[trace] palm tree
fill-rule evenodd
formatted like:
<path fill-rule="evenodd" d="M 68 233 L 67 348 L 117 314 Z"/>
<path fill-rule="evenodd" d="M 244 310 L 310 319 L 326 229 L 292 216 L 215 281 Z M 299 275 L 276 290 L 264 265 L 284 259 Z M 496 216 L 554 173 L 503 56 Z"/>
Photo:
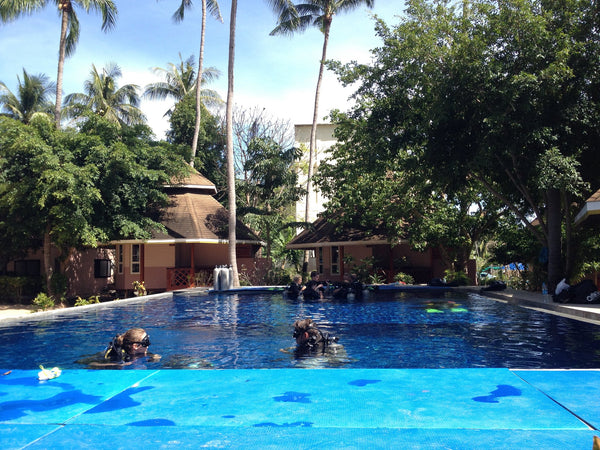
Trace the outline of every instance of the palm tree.
<path fill-rule="evenodd" d="M 374 0 L 308 0 L 304 3 L 293 5 L 289 0 L 267 0 L 279 16 L 277 26 L 271 31 L 270 35 L 291 35 L 297 32 L 302 32 L 311 27 L 316 27 L 324 34 L 324 39 L 315 96 L 313 117 L 309 149 L 309 162 L 307 178 L 305 213 L 305 222 L 309 222 L 311 186 L 311 179 L 313 175 L 313 162 L 316 157 L 316 139 L 320 91 L 325 64 L 331 24 L 335 14 L 351 11 L 363 4 L 370 8 L 374 5 Z M 304 263 L 305 272 L 308 261 L 308 253 L 305 251 Z"/>
<path fill-rule="evenodd" d="M 79 22 L 75 10 L 75 5 L 81 8 L 86 12 L 93 10 L 102 14 L 102 31 L 108 31 L 113 28 L 116 21 L 117 9 L 112 0 L 1 0 L 0 5 L 0 18 L 3 22 L 7 22 L 42 9 L 50 3 L 56 4 L 61 18 L 61 28 L 59 46 L 59 55 L 56 88 L 56 98 L 54 112 L 56 127 L 60 128 L 62 97 L 63 71 L 65 58 L 73 53 L 79 37 Z"/>
<path fill-rule="evenodd" d="M 143 96 L 153 100 L 159 100 L 172 99 L 176 101 L 181 101 L 186 96 L 196 92 L 197 79 L 195 69 L 194 56 L 190 56 L 187 60 L 183 61 L 181 54 L 179 54 L 180 61 L 177 65 L 173 63 L 168 63 L 168 68 L 157 67 L 153 68 L 154 73 L 161 76 L 164 80 L 159 82 L 152 83 L 147 85 L 144 90 Z M 207 89 L 201 89 L 200 94 L 202 103 L 206 106 L 215 106 L 224 103 L 216 91 Z M 201 86 L 205 83 L 217 79 L 220 75 L 220 71 L 213 67 L 204 70 Z M 169 110 L 165 115 L 170 115 L 173 110 Z"/>
<path fill-rule="evenodd" d="M 112 63 L 103 68 L 101 74 L 93 64 L 89 79 L 85 81 L 84 87 L 85 93 L 74 93 L 65 97 L 65 116 L 70 117 L 79 117 L 87 110 L 104 117 L 113 122 L 125 124 L 139 124 L 145 122 L 145 117 L 139 108 L 140 100 L 138 93 L 139 86 L 132 84 L 128 84 L 119 88 L 116 80 L 122 76 L 121 70 L 118 65 Z"/>
<path fill-rule="evenodd" d="M 204 43 L 206 24 L 206 15 L 207 11 L 216 19 L 223 22 L 218 4 L 216 0 L 202 0 L 202 16 L 200 46 L 197 78 L 196 85 L 201 86 L 203 78 L 203 65 Z M 190 165 L 193 167 L 196 154 L 201 120 L 201 94 L 200 89 L 196 89 L 196 117 L 192 144 Z M 174 14 L 173 19 L 177 22 L 184 20 L 184 14 L 186 9 L 192 7 L 192 0 L 182 0 L 180 6 Z"/>
<path fill-rule="evenodd" d="M 26 124 L 28 124 L 34 115 L 42 113 L 52 115 L 52 104 L 49 97 L 55 88 L 54 83 L 49 81 L 45 74 L 29 75 L 23 68 L 23 82 L 17 75 L 18 85 L 18 90 L 17 94 L 12 93 L 4 83 L 0 81 L 0 103 L 5 114 Z"/>
<path fill-rule="evenodd" d="M 226 146 L 228 201 L 229 216 L 228 227 L 228 237 L 229 243 L 228 247 L 229 259 L 233 274 L 233 287 L 239 286 L 239 276 L 237 267 L 236 244 L 236 227 L 237 223 L 236 202 L 235 179 L 235 168 L 233 134 L 234 76 L 235 48 L 235 35 L 237 8 L 237 0 L 232 0 L 231 6 L 230 19 L 229 53 L 228 56 L 228 89 L 226 107 Z"/>

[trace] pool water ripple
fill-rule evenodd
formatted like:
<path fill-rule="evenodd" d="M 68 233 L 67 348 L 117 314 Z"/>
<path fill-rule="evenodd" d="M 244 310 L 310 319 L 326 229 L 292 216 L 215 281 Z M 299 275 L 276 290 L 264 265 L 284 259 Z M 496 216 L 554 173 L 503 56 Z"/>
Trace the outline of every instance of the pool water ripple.
<path fill-rule="evenodd" d="M 83 311 L 76 315 L 50 317 L 43 320 L 25 320 L 13 325 L 0 326 L 0 369 L 36 369 L 40 364 L 65 368 L 86 368 L 80 360 L 101 353 L 114 335 L 134 326 L 141 326 L 149 332 L 152 344 L 150 350 L 163 356 L 159 362 L 138 361 L 124 369 L 188 368 L 193 369 L 217 368 L 228 369 L 331 367 L 360 368 L 461 368 L 476 367 L 545 368 L 600 368 L 600 327 L 594 325 L 498 302 L 472 294 L 447 293 L 433 296 L 387 292 L 372 294 L 363 300 L 345 301 L 330 300 L 320 301 L 287 300 L 282 294 L 254 295 L 199 295 L 183 294 Z M 293 353 L 292 325 L 295 320 L 309 316 L 325 331 L 340 338 L 341 351 L 332 356 L 296 358 Z"/>

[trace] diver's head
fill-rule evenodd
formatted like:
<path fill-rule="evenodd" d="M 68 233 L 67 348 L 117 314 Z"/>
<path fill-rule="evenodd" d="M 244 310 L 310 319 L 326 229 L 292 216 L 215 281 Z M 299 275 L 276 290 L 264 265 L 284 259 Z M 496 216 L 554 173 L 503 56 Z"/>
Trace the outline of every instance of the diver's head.
<path fill-rule="evenodd" d="M 302 319 L 304 320 L 299 320 L 294 323 L 294 332 L 293 336 L 296 340 L 297 346 L 312 346 L 316 344 L 322 340 L 322 336 L 312 319 Z"/>
<path fill-rule="evenodd" d="M 122 336 L 122 346 L 126 353 L 131 356 L 145 355 L 150 344 L 149 336 L 144 329 L 140 328 L 131 328 L 125 332 Z"/>

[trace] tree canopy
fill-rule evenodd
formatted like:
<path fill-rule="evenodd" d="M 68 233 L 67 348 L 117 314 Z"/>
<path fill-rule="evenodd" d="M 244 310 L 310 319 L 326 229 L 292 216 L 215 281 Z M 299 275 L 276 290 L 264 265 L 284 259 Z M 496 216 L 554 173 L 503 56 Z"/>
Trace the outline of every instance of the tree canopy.
<path fill-rule="evenodd" d="M 573 205 L 580 206 L 591 188 L 600 185 L 598 167 L 598 78 L 597 65 L 599 45 L 596 7 L 589 2 L 574 0 L 565 1 L 511 0 L 499 3 L 485 0 L 465 2 L 459 5 L 441 1 L 410 0 L 404 17 L 398 25 L 391 27 L 379 20 L 375 26 L 383 45 L 374 50 L 374 62 L 369 65 L 331 63 L 343 83 L 357 83 L 356 106 L 348 112 L 333 115 L 343 142 L 334 153 L 337 165 L 328 166 L 322 181 L 323 189 L 333 197 L 329 207 L 334 209 L 344 204 L 381 205 L 379 223 L 398 223 L 401 230 L 415 223 L 415 213 L 432 218 L 442 210 L 440 204 L 432 210 L 426 209 L 433 197 L 455 207 L 462 202 L 484 205 L 478 216 L 515 215 L 541 245 L 549 248 L 549 277 L 552 284 L 569 269 L 561 254 L 561 228 L 571 223 Z M 348 176 L 355 177 L 362 198 L 342 186 Z M 385 201 L 400 204 L 398 208 L 385 207 Z M 430 226 L 441 227 L 443 222 L 435 219 Z M 343 221 L 359 216 L 351 213 Z M 381 189 L 368 189 L 373 183 Z M 460 230 L 455 223 L 454 234 Z"/>
<path fill-rule="evenodd" d="M 162 187 L 183 172 L 185 166 L 181 160 L 173 157 L 168 144 L 156 145 L 150 141 L 151 132 L 146 126 L 124 127 L 92 114 L 77 130 L 56 130 L 51 120 L 43 116 L 36 116 L 29 125 L 0 116 L 0 234 L 3 242 L 11 242 L 10 238 L 17 236 L 22 238 L 18 246 L 2 249 L 4 260 L 28 248 L 36 248 L 35 241 L 44 236 L 44 263 L 49 284 L 53 266 L 49 260 L 49 243 L 55 244 L 66 256 L 72 247 L 93 246 L 115 239 L 130 238 L 149 238 L 152 230 L 162 227 L 159 222 L 161 211 L 167 204 L 168 199 Z"/>

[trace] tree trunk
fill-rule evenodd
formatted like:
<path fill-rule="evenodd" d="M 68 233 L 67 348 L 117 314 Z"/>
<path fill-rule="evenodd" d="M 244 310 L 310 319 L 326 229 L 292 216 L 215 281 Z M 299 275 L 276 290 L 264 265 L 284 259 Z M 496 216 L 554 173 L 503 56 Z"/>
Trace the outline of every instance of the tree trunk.
<path fill-rule="evenodd" d="M 305 208 L 305 220 L 306 224 L 310 221 L 309 217 L 310 209 L 310 199 L 312 188 L 312 184 L 311 179 L 313 175 L 313 166 L 316 161 L 316 140 L 318 121 L 318 112 L 320 93 L 327 51 L 331 23 L 331 19 L 326 18 L 324 25 L 324 39 L 317 83 L 315 95 L 313 118 L 310 137 L 309 152 L 309 161 L 307 177 L 306 197 Z M 305 250 L 304 255 L 303 272 L 307 272 L 309 254 L 309 250 Z"/>
<path fill-rule="evenodd" d="M 69 13 L 62 1 L 58 4 L 61 10 L 61 30 L 59 48 L 59 56 L 57 74 L 55 107 L 54 111 L 56 128 L 60 130 L 61 120 L 62 94 L 63 75 L 64 65 L 66 54 L 66 37 L 68 25 Z"/>
<path fill-rule="evenodd" d="M 205 37 L 206 17 L 206 12 L 207 8 L 206 4 L 206 0 L 202 0 L 202 10 L 201 31 L 201 35 L 199 55 L 198 69 L 196 85 L 196 115 L 194 131 L 192 144 L 190 165 L 194 167 L 197 150 L 201 120 L 201 85 L 203 69 L 204 41 Z"/>
<path fill-rule="evenodd" d="M 233 270 L 233 276 L 232 287 L 239 287 L 239 276 L 237 268 L 236 243 L 236 224 L 237 220 L 236 215 L 235 169 L 234 153 L 233 148 L 233 116 L 234 72 L 235 48 L 235 35 L 237 4 L 237 0 L 232 0 L 230 20 L 229 55 L 228 66 L 228 89 L 226 109 L 227 161 L 227 179 L 229 203 L 229 258 L 230 264 Z"/>
<path fill-rule="evenodd" d="M 43 245 L 43 253 L 44 269 L 46 285 L 47 295 L 52 296 L 53 294 L 52 283 L 51 283 L 53 275 L 54 268 L 52 263 L 51 252 L 51 246 L 50 227 L 48 226 L 44 234 Z"/>
<path fill-rule="evenodd" d="M 556 286 L 563 276 L 561 257 L 561 225 L 562 221 L 561 206 L 561 198 L 559 189 L 550 189 L 546 193 L 547 205 L 548 247 L 548 292 L 554 292 Z"/>

